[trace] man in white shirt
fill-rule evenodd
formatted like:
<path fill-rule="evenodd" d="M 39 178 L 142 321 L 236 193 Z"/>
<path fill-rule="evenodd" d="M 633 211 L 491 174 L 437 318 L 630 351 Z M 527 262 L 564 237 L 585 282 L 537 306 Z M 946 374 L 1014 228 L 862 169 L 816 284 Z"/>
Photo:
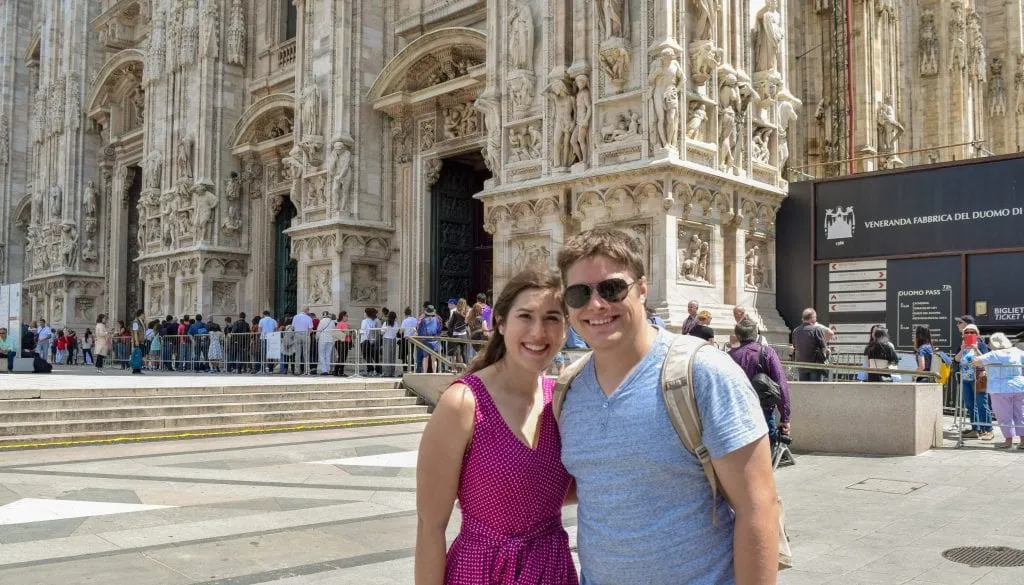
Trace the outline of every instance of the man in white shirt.
<path fill-rule="evenodd" d="M 37 342 L 38 352 L 44 361 L 50 362 L 50 347 L 53 341 L 53 334 L 52 330 L 47 324 L 45 319 L 39 319 L 39 330 L 37 334 Z"/>
<path fill-rule="evenodd" d="M 292 324 L 294 332 L 296 359 L 299 365 L 295 370 L 297 374 L 305 373 L 309 364 L 309 355 L 310 333 L 313 328 L 313 321 L 309 314 L 309 307 L 304 307 L 292 320 Z"/>
<path fill-rule="evenodd" d="M 273 366 L 267 357 L 267 341 L 270 335 L 276 331 L 278 325 L 276 320 L 272 317 L 269 310 L 265 310 L 258 324 L 260 331 L 262 350 L 265 362 L 264 366 L 267 373 L 273 373 Z"/>
<path fill-rule="evenodd" d="M 404 312 L 405 316 L 400 325 L 402 335 L 404 339 L 400 345 L 400 359 L 405 365 L 405 371 L 414 371 L 415 367 L 414 360 L 414 350 L 412 343 L 409 339 L 417 335 L 417 318 L 412 315 L 412 311 L 410 307 L 406 307 Z"/>

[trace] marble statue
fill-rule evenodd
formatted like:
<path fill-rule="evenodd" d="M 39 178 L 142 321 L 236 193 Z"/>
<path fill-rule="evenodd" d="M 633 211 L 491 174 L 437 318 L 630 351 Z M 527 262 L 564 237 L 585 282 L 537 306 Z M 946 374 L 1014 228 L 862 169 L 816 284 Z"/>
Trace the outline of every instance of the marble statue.
<path fill-rule="evenodd" d="M 553 96 L 555 112 L 554 143 L 552 154 L 552 164 L 556 167 L 568 167 L 573 163 L 574 157 L 572 146 L 572 134 L 575 128 L 575 101 L 564 79 L 556 78 L 551 81 L 550 92 Z"/>
<path fill-rule="evenodd" d="M 654 113 L 651 132 L 657 139 L 658 145 L 666 148 L 675 146 L 678 132 L 679 87 L 682 81 L 682 70 L 674 50 L 670 48 L 664 48 L 661 52 L 659 58 L 651 64 L 651 72 L 648 80 L 652 91 L 651 97 Z"/>
<path fill-rule="evenodd" d="M 349 212 L 351 205 L 350 201 L 352 188 L 351 181 L 351 169 L 352 153 L 344 141 L 337 139 L 332 144 L 330 169 L 331 175 L 331 192 L 333 201 L 337 203 L 339 211 Z"/>
<path fill-rule="evenodd" d="M 178 176 L 179 180 L 186 179 L 191 179 L 194 177 L 193 173 L 192 160 L 194 148 L 194 139 L 190 136 L 185 136 L 178 142 L 176 160 Z"/>
<path fill-rule="evenodd" d="M 707 119 L 706 105 L 702 102 L 692 102 L 690 109 L 689 118 L 687 124 L 687 138 L 691 140 L 700 140 L 702 127 Z"/>
<path fill-rule="evenodd" d="M 576 85 L 575 124 L 571 139 L 573 151 L 577 160 L 583 163 L 588 163 L 589 145 L 589 138 L 591 119 L 591 95 L 589 87 L 589 77 L 584 74 L 575 76 Z"/>
<path fill-rule="evenodd" d="M 197 184 L 194 193 L 195 223 L 194 225 L 196 241 L 206 241 L 211 235 L 213 220 L 214 210 L 219 203 L 217 195 L 213 192 L 210 185 L 202 184 Z"/>
<path fill-rule="evenodd" d="M 532 10 L 528 0 L 519 0 L 513 8 L 509 18 L 510 28 L 508 54 L 511 66 L 515 69 L 533 70 L 534 34 L 534 22 Z"/>
<path fill-rule="evenodd" d="M 695 40 L 712 40 L 719 10 L 719 0 L 694 0 L 697 10 L 695 20 Z"/>
<path fill-rule="evenodd" d="M 784 24 L 778 8 L 778 0 L 767 0 L 765 6 L 758 12 L 755 20 L 757 24 L 755 40 L 755 71 L 780 71 L 780 57 L 784 43 Z"/>
<path fill-rule="evenodd" d="M 95 219 L 97 214 L 97 196 L 95 182 L 93 181 L 89 181 L 84 191 L 82 200 L 85 216 L 90 219 Z"/>
<path fill-rule="evenodd" d="M 890 94 L 885 97 L 884 102 L 879 104 L 877 112 L 878 142 L 878 151 L 881 153 L 894 153 L 897 149 L 897 144 L 905 130 L 903 125 L 898 121 L 897 116 L 893 102 L 893 96 Z"/>
<path fill-rule="evenodd" d="M 603 17 L 602 20 L 603 25 L 604 39 L 621 38 L 625 36 L 623 28 L 624 16 L 624 10 L 626 10 L 626 0 L 598 0 Z"/>

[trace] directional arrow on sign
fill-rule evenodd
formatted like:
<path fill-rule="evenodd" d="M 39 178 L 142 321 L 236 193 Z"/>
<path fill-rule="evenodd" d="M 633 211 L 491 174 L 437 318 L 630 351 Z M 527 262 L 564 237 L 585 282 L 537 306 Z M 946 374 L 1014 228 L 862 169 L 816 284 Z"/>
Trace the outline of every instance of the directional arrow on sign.
<path fill-rule="evenodd" d="M 832 264 L 831 267 L 832 270 L 836 270 L 838 268 L 838 264 Z"/>
<path fill-rule="evenodd" d="M 882 270 L 878 271 L 878 277 L 881 278 L 885 278 L 886 276 L 886 272 Z"/>
<path fill-rule="evenodd" d="M 883 289 L 886 287 L 885 283 L 881 282 L 878 283 L 878 287 L 879 289 Z"/>
<path fill-rule="evenodd" d="M 832 295 L 830 299 L 834 301 L 839 299 L 838 298 L 836 295 Z"/>
<path fill-rule="evenodd" d="M 834 312 L 836 311 L 836 305 L 834 304 L 832 305 L 831 306 L 831 311 Z"/>

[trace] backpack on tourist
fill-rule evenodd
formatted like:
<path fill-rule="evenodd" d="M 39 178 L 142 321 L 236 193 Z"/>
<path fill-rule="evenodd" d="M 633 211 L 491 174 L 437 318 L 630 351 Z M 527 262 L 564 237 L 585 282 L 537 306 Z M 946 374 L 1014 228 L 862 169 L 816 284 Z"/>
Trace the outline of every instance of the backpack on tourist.
<path fill-rule="evenodd" d="M 708 452 L 702 441 L 702 424 L 693 388 L 691 384 L 693 357 L 696 352 L 705 347 L 713 347 L 710 343 L 692 336 L 677 336 L 669 348 L 662 370 L 662 397 L 671 422 L 685 448 L 698 459 L 711 486 L 713 502 L 717 502 L 717 495 L 721 490 Z M 551 404 L 555 420 L 559 419 L 567 392 L 572 382 L 591 358 L 593 353 L 589 353 L 565 368 L 554 387 Z M 780 570 L 792 568 L 792 553 L 785 527 L 784 507 L 780 496 L 778 521 L 779 537 L 778 566 Z M 712 510 L 713 522 L 717 521 L 714 503 Z"/>

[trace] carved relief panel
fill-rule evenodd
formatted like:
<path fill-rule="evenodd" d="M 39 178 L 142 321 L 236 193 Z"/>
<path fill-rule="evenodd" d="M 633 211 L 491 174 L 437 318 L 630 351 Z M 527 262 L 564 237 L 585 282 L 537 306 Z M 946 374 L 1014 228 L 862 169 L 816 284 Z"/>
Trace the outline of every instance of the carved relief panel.
<path fill-rule="evenodd" d="M 539 265 L 550 266 L 553 262 L 550 237 L 545 236 L 526 236 L 514 238 L 508 245 L 508 257 L 514 273 L 532 265 Z"/>
<path fill-rule="evenodd" d="M 745 244 L 744 269 L 744 285 L 745 289 L 754 291 L 759 290 L 770 290 L 772 279 L 770 261 L 770 244 L 766 239 L 758 237 L 747 237 Z"/>
<path fill-rule="evenodd" d="M 331 265 L 314 265 L 307 268 L 307 299 L 309 304 L 317 306 L 332 305 L 334 301 L 331 283 Z"/>
<path fill-rule="evenodd" d="M 677 230 L 677 264 L 676 279 L 678 283 L 695 284 L 711 284 L 713 280 L 713 267 L 711 262 L 713 230 L 711 226 L 692 222 L 680 221 Z"/>
<path fill-rule="evenodd" d="M 222 314 L 233 315 L 237 313 L 238 309 L 238 287 L 237 283 L 229 281 L 215 281 L 213 284 L 213 306 L 215 311 Z"/>
<path fill-rule="evenodd" d="M 380 265 L 363 263 L 353 263 L 351 274 L 351 302 L 363 305 L 372 305 L 381 302 L 382 296 L 381 292 L 382 284 L 380 277 L 381 269 Z"/>

